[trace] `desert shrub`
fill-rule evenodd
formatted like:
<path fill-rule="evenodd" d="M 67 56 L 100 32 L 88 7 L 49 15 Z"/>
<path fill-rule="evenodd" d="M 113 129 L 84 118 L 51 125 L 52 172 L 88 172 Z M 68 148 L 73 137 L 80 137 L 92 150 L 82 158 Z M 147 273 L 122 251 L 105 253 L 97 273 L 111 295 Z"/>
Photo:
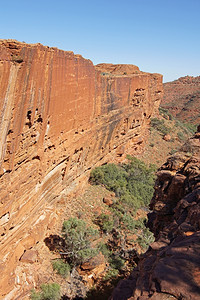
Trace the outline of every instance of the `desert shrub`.
<path fill-rule="evenodd" d="M 127 213 L 123 215 L 122 220 L 123 223 L 126 229 L 127 228 L 129 230 L 134 230 L 135 228 L 136 223 L 135 222 L 132 216 L 128 213 Z"/>
<path fill-rule="evenodd" d="M 184 131 L 185 134 L 192 135 L 196 132 L 197 126 L 193 124 L 189 123 L 186 123 L 179 120 L 176 120 L 175 126 L 180 128 L 180 129 Z"/>
<path fill-rule="evenodd" d="M 59 284 L 55 283 L 50 283 L 52 284 L 42 284 L 41 287 L 41 291 L 39 292 L 37 292 L 34 290 L 31 291 L 31 299 L 34 300 L 56 300 L 60 299 L 60 288 Z"/>
<path fill-rule="evenodd" d="M 148 249 L 150 243 L 151 244 L 154 240 L 154 236 L 153 234 L 148 228 L 144 227 L 142 231 L 140 233 L 137 239 L 137 242 L 143 250 L 144 251 Z"/>
<path fill-rule="evenodd" d="M 175 154 L 178 150 L 176 149 L 170 149 L 172 150 L 168 153 L 171 155 Z"/>
<path fill-rule="evenodd" d="M 153 195 L 153 187 L 155 179 L 155 167 L 152 165 L 149 167 L 143 162 L 135 158 L 128 156 L 128 163 L 119 165 L 109 164 L 104 165 L 96 168 L 91 172 L 90 179 L 91 184 L 101 184 L 105 186 L 109 190 L 114 191 L 117 197 L 119 197 L 119 202 L 124 203 L 131 208 L 137 208 L 148 205 Z"/>
<path fill-rule="evenodd" d="M 185 140 L 185 136 L 183 132 L 182 131 L 178 131 L 177 135 L 180 141 L 181 141 Z"/>
<path fill-rule="evenodd" d="M 112 253 L 109 249 L 107 245 L 101 242 L 98 244 L 98 245 L 99 252 L 100 250 L 102 254 L 107 258 L 109 258 L 110 257 Z"/>
<path fill-rule="evenodd" d="M 52 262 L 53 269 L 57 271 L 57 273 L 64 277 L 68 276 L 70 272 L 71 267 L 70 266 L 69 264 L 62 259 L 57 259 L 53 261 Z"/>
<path fill-rule="evenodd" d="M 160 115 L 161 115 L 166 119 L 173 120 L 174 119 L 172 115 L 167 109 L 160 107 L 159 106 L 159 111 Z"/>
<path fill-rule="evenodd" d="M 108 272 L 106 273 L 103 279 L 104 281 L 108 281 L 109 280 L 117 277 L 119 273 L 119 270 L 113 268 L 109 268 Z"/>
<path fill-rule="evenodd" d="M 116 194 L 120 194 L 124 188 L 126 184 L 126 179 L 125 181 L 126 176 L 126 172 L 119 166 L 114 164 L 107 164 L 93 169 L 90 175 L 90 182 L 94 184 L 102 184 L 108 189 L 115 192 Z"/>
<path fill-rule="evenodd" d="M 103 213 L 100 215 L 99 215 L 95 221 L 95 222 L 100 228 L 104 233 L 108 233 L 112 231 L 114 224 L 113 219 L 111 215 L 107 215 Z"/>
<path fill-rule="evenodd" d="M 162 118 L 161 120 L 157 118 L 151 118 L 151 127 L 152 127 L 164 135 L 168 134 L 171 130 L 168 126 L 166 126 L 164 121 Z"/>
<path fill-rule="evenodd" d="M 123 269 L 124 267 L 124 265 L 125 261 L 118 255 L 114 255 L 114 254 L 110 256 L 109 261 L 109 262 L 111 269 L 114 269 L 119 271 Z"/>
<path fill-rule="evenodd" d="M 70 264 L 73 266 L 80 264 L 84 262 L 97 254 L 97 249 L 95 249 L 91 247 L 91 243 L 95 238 L 98 235 L 97 230 L 93 229 L 92 227 L 88 227 L 85 221 L 80 219 L 74 218 L 70 218 L 66 221 L 64 221 L 62 230 L 62 234 L 65 240 L 65 252 L 63 253 L 67 258 Z"/>

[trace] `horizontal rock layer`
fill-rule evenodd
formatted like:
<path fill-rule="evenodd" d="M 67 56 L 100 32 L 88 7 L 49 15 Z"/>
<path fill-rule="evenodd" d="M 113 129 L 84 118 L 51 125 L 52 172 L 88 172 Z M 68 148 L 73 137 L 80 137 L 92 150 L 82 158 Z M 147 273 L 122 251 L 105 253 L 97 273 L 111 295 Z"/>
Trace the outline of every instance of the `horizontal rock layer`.
<path fill-rule="evenodd" d="M 15 270 L 24 252 L 43 239 L 47 230 L 51 231 L 59 217 L 59 212 L 55 205 L 59 201 L 64 201 L 69 194 L 80 188 L 82 183 L 87 179 L 90 169 L 96 165 L 117 159 L 124 159 L 127 153 L 134 153 L 142 148 L 146 137 L 150 117 L 157 112 L 162 95 L 162 76 L 158 74 L 141 73 L 137 67 L 129 65 L 100 65 L 95 68 L 91 61 L 69 52 L 36 44 L 30 45 L 11 40 L 0 40 L 0 106 L 1 110 L 0 121 L 1 136 L 0 147 L 0 186 L 1 190 L 0 217 L 1 230 L 0 263 L 1 276 L 0 289 L 3 295 L 10 295 L 5 299 L 12 299 L 12 295 L 19 289 L 28 284 L 26 278 L 22 280 L 16 277 Z"/>
<path fill-rule="evenodd" d="M 183 146 L 182 152 L 176 154 L 168 159 L 166 163 L 161 167 L 157 174 L 154 196 L 149 207 L 154 211 L 149 216 L 148 224 L 155 237 L 155 242 L 151 244 L 148 250 L 141 259 L 137 267 L 133 272 L 128 280 L 122 281 L 115 290 L 112 297 L 113 300 L 123 300 L 127 299 L 140 300 L 152 299 L 157 300 L 178 299 L 195 300 L 200 299 L 200 194 L 200 131 Z M 191 153 L 185 152 L 189 146 Z"/>

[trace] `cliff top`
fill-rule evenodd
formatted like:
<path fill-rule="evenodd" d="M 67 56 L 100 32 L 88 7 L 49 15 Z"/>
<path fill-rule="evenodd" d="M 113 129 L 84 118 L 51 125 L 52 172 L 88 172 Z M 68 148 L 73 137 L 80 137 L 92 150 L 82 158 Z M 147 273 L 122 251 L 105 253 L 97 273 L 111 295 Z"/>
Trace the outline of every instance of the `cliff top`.
<path fill-rule="evenodd" d="M 75 55 L 77 58 L 84 58 L 83 57 L 79 54 L 76 54 L 72 51 L 68 51 L 60 49 L 56 48 L 58 47 L 53 47 L 45 46 L 40 43 L 29 44 L 12 39 L 0 39 L 0 47 L 6 48 L 6 52 L 1 50 L 1 55 L 0 60 L 8 60 L 12 59 L 13 56 L 20 56 L 21 54 L 21 50 L 24 48 L 37 47 L 41 47 L 47 49 L 51 52 L 54 51 L 62 51 L 62 52 Z M 97 71 L 101 72 L 103 75 L 122 76 L 122 75 L 127 76 L 140 75 L 147 74 L 155 76 L 161 76 L 160 74 L 154 73 L 149 73 L 141 71 L 140 70 L 138 66 L 130 64 L 119 64 L 105 63 L 101 63 L 94 66 L 96 70 Z M 86 59 L 85 58 L 84 59 L 88 61 L 92 60 Z"/>
<path fill-rule="evenodd" d="M 95 66 L 96 70 L 107 73 L 106 72 L 117 75 L 128 75 L 137 74 L 141 72 L 137 66 L 129 64 L 116 64 L 106 63 L 102 63 Z"/>

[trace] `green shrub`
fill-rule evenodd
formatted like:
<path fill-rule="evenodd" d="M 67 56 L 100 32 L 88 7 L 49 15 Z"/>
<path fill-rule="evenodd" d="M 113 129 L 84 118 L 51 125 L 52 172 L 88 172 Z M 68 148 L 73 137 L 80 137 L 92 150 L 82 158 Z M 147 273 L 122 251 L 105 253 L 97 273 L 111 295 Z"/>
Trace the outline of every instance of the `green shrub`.
<path fill-rule="evenodd" d="M 109 258 L 110 257 L 112 253 L 109 249 L 107 245 L 101 242 L 98 244 L 98 245 L 99 252 L 100 250 L 102 254 L 107 258 Z"/>
<path fill-rule="evenodd" d="M 41 291 L 39 292 L 37 292 L 34 290 L 31 291 L 31 299 L 34 300 L 59 300 L 60 298 L 60 286 L 56 283 L 53 283 L 49 284 L 42 284 L 41 287 Z"/>
<path fill-rule="evenodd" d="M 161 120 L 157 118 L 151 118 L 151 126 L 158 131 L 164 135 L 168 134 L 171 130 L 168 126 L 166 126 L 164 121 L 162 118 Z"/>
<path fill-rule="evenodd" d="M 185 136 L 182 131 L 179 131 L 177 134 L 178 137 L 180 141 L 184 141 L 186 139 Z"/>
<path fill-rule="evenodd" d="M 112 231 L 114 224 L 113 219 L 111 215 L 107 215 L 103 213 L 99 216 L 98 216 L 95 222 L 100 228 L 104 233 L 108 233 Z"/>
<path fill-rule="evenodd" d="M 192 135 L 196 132 L 197 126 L 193 124 L 189 123 L 186 123 L 179 120 L 176 120 L 175 126 L 178 127 L 184 131 L 184 133 L 191 136 Z"/>
<path fill-rule="evenodd" d="M 108 281 L 110 279 L 116 278 L 118 276 L 119 272 L 119 270 L 113 268 L 109 268 L 108 272 L 106 273 L 103 279 L 104 281 Z"/>
<path fill-rule="evenodd" d="M 135 228 L 136 223 L 135 222 L 133 218 L 134 217 L 129 216 L 131 215 L 127 213 L 124 215 L 123 214 L 122 221 L 126 229 L 127 228 L 129 230 L 134 230 Z"/>
<path fill-rule="evenodd" d="M 113 269 L 119 270 L 119 271 L 123 269 L 124 267 L 124 260 L 118 255 L 113 255 L 115 254 L 111 255 L 110 259 L 109 260 L 110 267 Z"/>
<path fill-rule="evenodd" d="M 173 120 L 174 119 L 172 115 L 167 109 L 160 107 L 159 106 L 159 111 L 160 115 L 161 115 L 166 119 Z"/>
<path fill-rule="evenodd" d="M 61 259 L 57 259 L 53 261 L 52 262 L 53 269 L 57 271 L 57 273 L 64 277 L 67 277 L 69 275 L 71 267 L 70 266 L 67 262 L 63 262 L 65 261 Z"/>
<path fill-rule="evenodd" d="M 175 154 L 178 150 L 176 149 L 170 149 L 172 150 L 168 153 L 171 155 Z"/>
<path fill-rule="evenodd" d="M 90 182 L 93 184 L 101 184 L 105 186 L 109 190 L 114 191 L 117 197 L 119 197 L 119 202 L 125 204 L 131 208 L 137 208 L 148 205 L 153 195 L 154 189 L 153 189 L 155 178 L 155 168 L 152 164 L 149 168 L 145 163 L 135 158 L 128 156 L 129 163 L 119 165 L 109 164 L 98 167 L 92 170 L 90 177 Z"/>
<path fill-rule="evenodd" d="M 151 244 L 154 240 L 154 236 L 153 234 L 148 228 L 144 227 L 142 231 L 139 235 L 137 239 L 137 242 L 144 251 L 148 249 L 150 243 Z"/>
<path fill-rule="evenodd" d="M 65 250 L 64 254 L 67 258 L 71 265 L 74 266 L 82 263 L 89 259 L 97 254 L 97 250 L 91 247 L 91 241 L 93 241 L 97 235 L 97 231 L 91 227 L 88 227 L 85 221 L 75 218 L 70 218 L 66 221 L 64 221 L 62 230 L 62 234 L 65 240 Z"/>

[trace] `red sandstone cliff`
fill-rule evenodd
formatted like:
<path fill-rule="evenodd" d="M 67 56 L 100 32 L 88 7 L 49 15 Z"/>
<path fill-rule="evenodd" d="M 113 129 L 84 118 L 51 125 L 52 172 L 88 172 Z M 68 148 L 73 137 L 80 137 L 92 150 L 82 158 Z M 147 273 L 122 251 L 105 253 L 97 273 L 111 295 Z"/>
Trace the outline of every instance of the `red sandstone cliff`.
<path fill-rule="evenodd" d="M 200 98 L 200 76 L 194 77 L 190 76 L 186 76 L 172 82 L 164 83 L 164 96 L 161 105 L 166 108 L 177 118 L 183 121 L 195 124 L 200 124 L 200 108 L 199 104 Z"/>
<path fill-rule="evenodd" d="M 182 151 L 169 158 L 165 164 L 160 169 L 157 174 L 157 179 L 155 185 L 155 192 L 150 207 L 153 211 L 149 216 L 148 224 L 155 237 L 155 242 L 151 244 L 148 250 L 141 258 L 137 268 L 133 272 L 129 279 L 120 282 L 120 283 L 113 293 L 112 300 L 124 300 L 128 299 L 137 300 L 148 300 L 146 299 L 160 300 L 177 299 L 196 300 L 200 299 L 200 194 L 200 131 L 183 146 Z M 190 155 L 187 151 L 190 150 Z"/>
<path fill-rule="evenodd" d="M 24 252 L 42 240 L 49 229 L 50 233 L 59 219 L 59 211 L 55 205 L 60 201 L 66 202 L 67 195 L 78 189 L 87 177 L 91 168 L 98 164 L 118 158 L 123 159 L 127 153 L 133 153 L 142 149 L 148 127 L 150 117 L 157 111 L 162 95 L 162 76 L 158 74 L 141 73 L 137 67 L 128 65 L 100 65 L 95 68 L 91 61 L 69 52 L 43 46 L 39 44 L 29 45 L 15 41 L 7 40 L 0 40 L 0 106 L 1 110 L 0 121 L 1 134 L 0 141 L 0 186 L 1 190 L 0 217 L 1 230 L 0 263 L 1 278 L 0 283 L 1 297 L 7 295 L 7 299 L 11 299 L 32 284 L 32 277 L 17 271 L 20 264 L 20 259 Z"/>

